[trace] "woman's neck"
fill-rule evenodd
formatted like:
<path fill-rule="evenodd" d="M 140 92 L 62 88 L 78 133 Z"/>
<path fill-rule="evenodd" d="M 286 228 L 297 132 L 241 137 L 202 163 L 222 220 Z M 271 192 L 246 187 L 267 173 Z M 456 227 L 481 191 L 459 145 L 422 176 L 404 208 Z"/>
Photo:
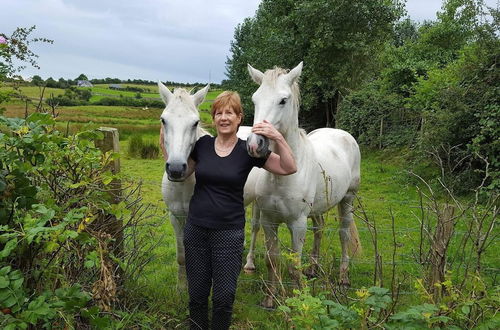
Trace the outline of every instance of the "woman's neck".
<path fill-rule="evenodd" d="M 224 147 L 228 147 L 233 146 L 236 142 L 238 138 L 236 138 L 238 137 L 234 134 L 229 135 L 221 134 L 216 136 L 216 142 L 219 146 Z"/>

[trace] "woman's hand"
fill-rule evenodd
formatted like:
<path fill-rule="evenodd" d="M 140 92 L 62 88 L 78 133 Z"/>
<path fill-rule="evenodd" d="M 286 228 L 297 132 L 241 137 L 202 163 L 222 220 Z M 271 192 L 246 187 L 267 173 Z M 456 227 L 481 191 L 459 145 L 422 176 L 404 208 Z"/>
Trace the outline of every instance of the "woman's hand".
<path fill-rule="evenodd" d="M 275 152 L 271 152 L 264 166 L 265 169 L 274 174 L 283 175 L 289 175 L 295 173 L 297 169 L 292 150 L 282 135 L 271 123 L 265 120 L 261 123 L 255 124 L 252 128 L 252 133 L 259 134 L 264 136 L 274 141 L 275 141 Z"/>
<path fill-rule="evenodd" d="M 255 124 L 252 128 L 252 133 L 262 135 L 272 140 L 277 141 L 284 139 L 280 132 L 276 130 L 276 129 L 271 123 L 266 120 L 263 121 L 263 122 Z"/>

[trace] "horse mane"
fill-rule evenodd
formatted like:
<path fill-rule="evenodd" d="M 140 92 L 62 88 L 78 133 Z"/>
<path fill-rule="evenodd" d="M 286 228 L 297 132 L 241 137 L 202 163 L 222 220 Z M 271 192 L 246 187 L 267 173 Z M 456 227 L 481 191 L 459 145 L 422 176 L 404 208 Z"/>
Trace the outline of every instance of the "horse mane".
<path fill-rule="evenodd" d="M 177 97 L 184 101 L 189 99 L 190 93 L 184 88 L 178 87 L 176 88 L 175 88 L 173 93 L 174 97 Z"/>
<path fill-rule="evenodd" d="M 190 92 L 185 89 L 185 88 L 178 87 L 174 89 L 173 95 L 175 99 L 177 99 L 183 103 L 188 104 L 192 104 L 191 96 Z M 197 113 L 198 113 L 198 109 L 189 107 L 191 110 Z"/>

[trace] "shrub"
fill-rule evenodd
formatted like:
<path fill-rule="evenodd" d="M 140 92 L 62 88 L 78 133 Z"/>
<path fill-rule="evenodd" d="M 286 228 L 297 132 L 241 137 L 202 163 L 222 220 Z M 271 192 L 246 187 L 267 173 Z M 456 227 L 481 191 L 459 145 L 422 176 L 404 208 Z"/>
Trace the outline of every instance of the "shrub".
<path fill-rule="evenodd" d="M 129 140 L 128 155 L 131 157 L 138 157 L 141 153 L 141 149 L 143 148 L 144 144 L 142 137 L 142 135 L 140 135 L 134 134 L 130 136 Z"/>
<path fill-rule="evenodd" d="M 151 142 L 146 143 L 148 144 L 143 145 L 143 146 L 140 153 L 142 159 L 157 159 L 159 155 L 159 146 Z"/>
<path fill-rule="evenodd" d="M 94 144 L 93 140 L 103 136 L 96 132 L 82 132 L 72 137 L 65 137 L 53 128 L 55 121 L 48 115 L 36 113 L 25 119 L 0 117 L 0 239 L 0 304 L 3 313 L 0 319 L 0 327 L 8 329 L 49 327 L 62 318 L 67 326 L 76 327 L 84 312 L 94 315 L 87 308 L 101 265 L 112 251 L 101 251 L 99 247 L 106 246 L 111 238 L 102 236 L 92 223 L 99 223 L 99 214 L 115 214 L 118 208 L 108 202 L 108 185 L 115 177 L 106 167 L 114 159 L 113 155 L 104 155 Z M 91 265 L 85 261 L 99 250 L 103 253 L 96 263 Z"/>
<path fill-rule="evenodd" d="M 375 82 L 358 91 L 351 93 L 340 105 L 336 119 L 338 127 L 347 131 L 353 135 L 359 143 L 370 146 L 391 147 L 407 146 L 413 144 L 416 137 L 418 126 L 418 119 L 409 111 L 405 108 L 404 99 L 401 95 L 386 92 Z"/>
<path fill-rule="evenodd" d="M 158 144 L 153 141 L 144 141 L 142 135 L 134 134 L 130 136 L 128 153 L 130 157 L 138 157 L 144 159 L 157 159 L 160 153 Z"/>

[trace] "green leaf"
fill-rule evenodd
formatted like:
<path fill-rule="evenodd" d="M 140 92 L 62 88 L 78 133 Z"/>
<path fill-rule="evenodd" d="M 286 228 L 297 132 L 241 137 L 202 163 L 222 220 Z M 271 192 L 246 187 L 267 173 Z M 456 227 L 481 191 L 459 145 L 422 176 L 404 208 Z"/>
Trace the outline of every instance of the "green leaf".
<path fill-rule="evenodd" d="M 4 275 L 8 274 L 11 270 L 11 266 L 6 266 L 0 269 L 0 275 Z"/>
<path fill-rule="evenodd" d="M 291 309 L 287 306 L 282 305 L 278 307 L 279 310 L 285 313 L 291 313 Z"/>
<path fill-rule="evenodd" d="M 55 124 L 55 120 L 53 119 L 51 115 L 47 114 L 38 113 L 34 113 L 30 115 L 29 115 L 27 119 L 26 120 L 27 122 L 31 122 L 43 125 L 50 125 Z"/>
<path fill-rule="evenodd" d="M 9 279 L 5 276 L 0 276 L 0 289 L 6 288 L 8 287 L 10 283 Z"/>
<path fill-rule="evenodd" d="M 0 259 L 2 259 L 8 257 L 13 250 L 17 247 L 17 242 L 18 244 L 17 238 L 16 238 L 9 240 L 2 251 L 0 251 Z"/>

